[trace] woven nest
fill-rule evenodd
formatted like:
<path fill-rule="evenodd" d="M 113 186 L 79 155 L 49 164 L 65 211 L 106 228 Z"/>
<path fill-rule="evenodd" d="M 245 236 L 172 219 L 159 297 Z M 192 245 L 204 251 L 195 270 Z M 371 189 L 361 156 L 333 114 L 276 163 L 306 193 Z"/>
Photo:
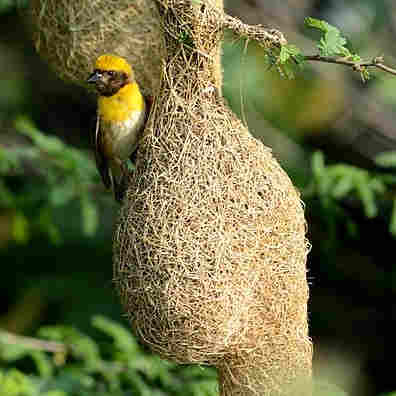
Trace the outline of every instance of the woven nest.
<path fill-rule="evenodd" d="M 216 10 L 175 0 L 159 2 L 167 55 L 159 95 L 156 99 L 137 157 L 137 171 L 132 174 L 128 191 L 122 206 L 114 240 L 114 277 L 126 312 L 135 330 L 142 340 L 163 357 L 182 363 L 214 364 L 219 369 L 221 394 L 226 395 L 284 395 L 288 387 L 310 377 L 312 349 L 307 326 L 307 307 L 308 291 L 305 266 L 308 244 L 305 238 L 305 223 L 303 209 L 298 193 L 267 147 L 253 137 L 219 96 L 217 55 L 223 30 Z"/>
<path fill-rule="evenodd" d="M 160 80 L 161 60 L 164 54 L 162 38 L 156 6 L 153 0 L 30 0 L 27 16 L 31 22 L 33 38 L 37 50 L 63 79 L 82 85 L 91 71 L 95 58 L 104 53 L 112 53 L 125 57 L 133 65 L 136 77 L 146 94 L 152 94 L 158 90 Z"/>

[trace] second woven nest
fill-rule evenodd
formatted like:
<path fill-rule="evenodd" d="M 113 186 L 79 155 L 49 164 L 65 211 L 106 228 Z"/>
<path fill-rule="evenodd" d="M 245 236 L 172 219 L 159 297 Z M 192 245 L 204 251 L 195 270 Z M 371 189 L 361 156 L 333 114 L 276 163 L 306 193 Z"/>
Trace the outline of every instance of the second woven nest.
<path fill-rule="evenodd" d="M 162 36 L 159 24 L 157 8 L 154 0 L 30 0 L 29 8 L 25 15 L 32 28 L 33 41 L 37 50 L 64 80 L 79 84 L 84 84 L 87 77 L 92 70 L 93 63 L 98 56 L 109 52 L 126 58 L 133 66 L 138 81 L 146 94 L 152 94 L 159 89 L 161 61 L 164 55 Z"/>

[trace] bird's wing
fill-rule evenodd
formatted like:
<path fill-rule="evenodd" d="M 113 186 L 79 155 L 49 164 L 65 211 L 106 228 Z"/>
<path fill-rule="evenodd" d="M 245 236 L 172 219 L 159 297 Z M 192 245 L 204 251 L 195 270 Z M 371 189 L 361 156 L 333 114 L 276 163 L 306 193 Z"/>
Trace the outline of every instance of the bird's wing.
<path fill-rule="evenodd" d="M 107 189 L 112 187 L 112 178 L 110 172 L 108 161 L 105 155 L 104 149 L 104 145 L 103 132 L 100 127 L 100 118 L 98 113 L 97 116 L 95 132 L 95 153 L 96 165 L 99 172 L 102 178 L 102 180 Z"/>
<path fill-rule="evenodd" d="M 142 134 L 148 120 L 154 101 L 154 97 L 150 95 L 145 95 L 144 98 L 146 107 L 145 112 L 145 116 L 144 123 L 139 133 Z M 136 160 L 138 144 L 136 144 L 136 146 L 134 150 L 129 157 L 132 163 L 136 164 Z"/>
<path fill-rule="evenodd" d="M 154 98 L 152 95 L 147 95 L 146 97 L 145 95 L 146 107 L 146 117 L 145 122 L 147 122 L 148 117 L 149 117 L 152 106 L 153 106 Z"/>

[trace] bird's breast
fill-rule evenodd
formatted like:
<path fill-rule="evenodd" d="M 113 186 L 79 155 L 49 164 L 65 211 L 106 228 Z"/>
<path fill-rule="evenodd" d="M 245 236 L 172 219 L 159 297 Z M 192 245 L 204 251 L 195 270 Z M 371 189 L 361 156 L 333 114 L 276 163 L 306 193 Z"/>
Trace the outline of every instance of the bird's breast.
<path fill-rule="evenodd" d="M 102 118 L 100 120 L 100 125 L 105 153 L 108 158 L 117 157 L 122 160 L 126 160 L 135 150 L 142 131 L 144 127 L 145 117 L 145 110 L 144 110 L 130 112 L 129 117 L 122 121 L 116 122 L 112 121 L 108 121 Z"/>
<path fill-rule="evenodd" d="M 124 85 L 116 94 L 108 97 L 101 95 L 98 99 L 98 109 L 103 147 L 105 154 L 108 158 L 116 157 L 122 160 L 127 159 L 133 152 L 136 148 L 140 134 L 144 126 L 145 120 L 146 107 L 144 99 L 140 92 L 138 84 L 135 82 Z"/>

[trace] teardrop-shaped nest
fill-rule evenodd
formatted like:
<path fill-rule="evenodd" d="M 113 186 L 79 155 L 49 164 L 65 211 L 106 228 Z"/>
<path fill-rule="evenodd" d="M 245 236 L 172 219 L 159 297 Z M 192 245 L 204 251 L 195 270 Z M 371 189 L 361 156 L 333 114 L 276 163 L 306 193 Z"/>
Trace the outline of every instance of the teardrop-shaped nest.
<path fill-rule="evenodd" d="M 258 366 L 271 378 L 294 378 L 311 372 L 311 347 L 307 326 L 307 307 L 308 291 L 305 266 L 308 244 L 305 238 L 305 223 L 302 203 L 289 178 L 266 147 L 253 137 L 222 101 L 206 79 L 183 75 L 182 67 L 176 62 L 164 70 L 164 83 L 154 107 L 138 157 L 137 170 L 132 176 L 126 198 L 122 207 L 114 241 L 114 259 L 115 281 L 128 317 L 142 340 L 163 357 L 183 363 L 207 363 L 221 366 L 225 358 L 238 357 L 234 362 L 239 368 L 249 366 L 252 362 L 240 363 L 254 355 Z M 181 84 L 190 94 L 188 98 L 177 95 Z"/>
<path fill-rule="evenodd" d="M 137 157 L 137 169 L 131 176 L 129 187 L 122 206 L 114 238 L 114 278 L 126 313 L 141 340 L 164 357 L 182 363 L 212 364 L 219 368 L 222 395 L 282 395 L 285 384 L 294 384 L 299 378 L 310 379 L 312 350 L 308 335 L 307 318 L 308 286 L 306 276 L 306 258 L 308 250 L 303 206 L 297 191 L 268 148 L 250 135 L 247 129 L 225 104 L 219 94 L 217 74 L 218 54 L 222 31 L 218 10 L 190 1 L 161 0 L 160 14 L 163 24 L 167 55 L 162 72 L 161 88 L 155 101 Z"/>

